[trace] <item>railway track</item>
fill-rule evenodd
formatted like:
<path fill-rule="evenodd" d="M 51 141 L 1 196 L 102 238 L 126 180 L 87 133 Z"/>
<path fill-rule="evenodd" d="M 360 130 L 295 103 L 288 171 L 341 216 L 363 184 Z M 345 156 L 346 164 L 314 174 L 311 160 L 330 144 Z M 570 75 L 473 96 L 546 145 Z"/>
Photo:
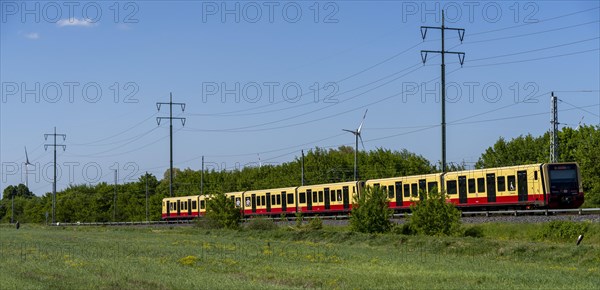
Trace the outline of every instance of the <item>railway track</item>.
<path fill-rule="evenodd" d="M 466 223 L 507 222 L 545 222 L 555 220 L 562 220 L 585 221 L 600 222 L 600 208 L 584 208 L 582 209 L 542 210 L 515 210 L 462 212 L 462 221 Z M 121 222 L 93 222 L 85 223 L 81 222 L 71 223 L 65 223 L 59 222 L 48 225 L 55 226 L 171 226 L 194 225 L 194 220 L 180 220 L 176 221 L 143 221 Z M 335 224 L 343 225 L 347 223 L 348 215 L 338 215 L 334 216 L 319 216 L 326 224 L 337 225 Z M 410 213 L 393 214 L 393 219 L 398 223 L 403 223 L 410 214 Z M 295 216 L 289 216 L 285 221 L 278 217 L 271 218 L 277 222 L 295 221 Z M 315 217 L 307 216 L 302 218 L 307 220 Z M 247 217 L 244 221 L 248 221 Z"/>

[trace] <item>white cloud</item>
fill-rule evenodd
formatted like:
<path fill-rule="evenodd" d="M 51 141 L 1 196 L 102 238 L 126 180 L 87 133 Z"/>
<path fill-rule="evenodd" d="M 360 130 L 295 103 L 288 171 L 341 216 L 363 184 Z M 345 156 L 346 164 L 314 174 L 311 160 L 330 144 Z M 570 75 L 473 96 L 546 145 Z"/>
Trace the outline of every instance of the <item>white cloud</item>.
<path fill-rule="evenodd" d="M 96 23 L 92 22 L 88 19 L 68 18 L 70 19 L 62 19 L 57 22 L 58 27 L 73 26 L 88 27 L 92 27 L 97 25 Z"/>
<path fill-rule="evenodd" d="M 33 40 L 36 40 L 40 38 L 40 35 L 36 32 L 31 32 L 33 33 L 28 33 L 24 35 L 25 38 Z"/>

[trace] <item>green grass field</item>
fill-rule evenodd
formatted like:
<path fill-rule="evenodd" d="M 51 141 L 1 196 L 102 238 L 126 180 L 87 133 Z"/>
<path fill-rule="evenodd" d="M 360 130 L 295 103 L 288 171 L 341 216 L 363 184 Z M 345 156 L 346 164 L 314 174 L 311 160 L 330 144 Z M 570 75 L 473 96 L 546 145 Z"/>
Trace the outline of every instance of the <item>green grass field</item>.
<path fill-rule="evenodd" d="M 277 289 L 304 288 L 351 289 L 464 289 L 472 288 L 497 289 L 517 288 L 524 289 L 596 289 L 600 284 L 600 225 L 593 223 L 580 247 L 573 241 L 545 241 L 535 237 L 540 224 L 488 224 L 479 226 L 484 234 L 484 238 L 403 236 L 396 234 L 374 235 L 351 233 L 345 227 L 329 227 L 315 232 L 299 231 L 284 227 L 273 231 L 227 230 L 209 230 L 192 227 L 155 227 L 133 228 L 99 227 L 48 227 L 24 224 L 19 230 L 4 225 L 0 227 L 0 288 L 5 289 Z"/>

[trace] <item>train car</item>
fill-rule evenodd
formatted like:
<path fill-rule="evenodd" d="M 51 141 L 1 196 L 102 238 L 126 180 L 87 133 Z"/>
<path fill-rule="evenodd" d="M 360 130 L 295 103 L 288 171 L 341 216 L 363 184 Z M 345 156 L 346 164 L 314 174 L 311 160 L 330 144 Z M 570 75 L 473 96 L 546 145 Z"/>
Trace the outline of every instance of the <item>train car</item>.
<path fill-rule="evenodd" d="M 406 210 L 417 201 L 423 199 L 425 193 L 435 190 L 440 190 L 439 186 L 441 183 L 441 174 L 438 173 L 434 174 L 430 174 L 409 176 L 367 180 L 365 184 L 371 187 L 381 187 L 388 195 L 388 202 L 389 208 L 396 210 Z"/>
<path fill-rule="evenodd" d="M 584 195 L 580 169 L 577 163 L 550 163 L 541 166 L 544 187 L 546 196 L 547 207 L 560 209 L 577 208 L 581 206 L 584 202 Z"/>
<path fill-rule="evenodd" d="M 352 200 L 353 196 L 360 193 L 362 182 L 343 182 L 339 183 L 335 183 L 314 185 L 301 186 L 297 188 L 298 202 L 297 201 L 298 210 L 305 214 L 330 213 L 350 212 L 352 205 Z"/>
<path fill-rule="evenodd" d="M 205 211 L 204 204 L 204 196 L 194 195 L 196 196 L 188 196 L 174 197 L 164 198 L 162 205 L 162 219 L 168 220 L 169 219 L 189 219 L 203 215 Z"/>
<path fill-rule="evenodd" d="M 296 187 L 287 187 L 285 188 L 279 188 L 247 191 L 243 192 L 243 200 L 244 198 L 243 211 L 244 215 L 279 215 L 283 213 L 296 213 Z"/>
<path fill-rule="evenodd" d="M 578 165 L 574 163 L 561 163 L 559 164 L 534 164 L 452 172 L 444 174 L 445 188 L 451 202 L 455 203 L 460 208 L 481 208 L 485 209 L 497 207 L 524 208 L 577 208 L 583 203 L 583 193 Z"/>
<path fill-rule="evenodd" d="M 233 201 L 237 209 L 238 208 L 243 213 L 244 206 L 244 202 L 243 191 L 239 191 L 241 192 L 235 192 L 225 193 L 225 195 Z M 248 199 L 248 204 L 250 204 L 250 202 Z"/>

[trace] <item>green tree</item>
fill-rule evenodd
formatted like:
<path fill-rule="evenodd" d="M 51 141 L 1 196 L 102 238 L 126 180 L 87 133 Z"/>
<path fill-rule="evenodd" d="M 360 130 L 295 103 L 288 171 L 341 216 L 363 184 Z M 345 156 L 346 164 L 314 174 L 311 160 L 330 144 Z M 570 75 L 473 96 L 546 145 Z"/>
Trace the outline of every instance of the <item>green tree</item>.
<path fill-rule="evenodd" d="M 391 229 L 392 225 L 390 221 L 393 211 L 388 208 L 387 194 L 378 187 L 366 187 L 360 195 L 355 195 L 353 201 L 353 206 L 350 218 L 350 226 L 352 231 L 367 233 L 382 233 L 387 232 Z"/>
<path fill-rule="evenodd" d="M 436 190 L 433 190 L 427 194 L 427 198 L 419 201 L 412 205 L 411 208 L 412 214 L 409 219 L 409 226 L 411 230 L 419 234 L 434 236 L 448 236 L 457 234 L 460 232 L 461 220 L 461 213 L 453 204 L 447 201 L 447 195 L 440 193 Z"/>
<path fill-rule="evenodd" d="M 241 213 L 239 209 L 235 207 L 234 201 L 230 199 L 223 193 L 218 193 L 213 195 L 207 200 L 206 205 L 207 206 L 206 213 L 206 219 L 207 219 L 216 226 L 220 228 L 226 228 L 233 229 L 238 228 L 241 217 Z"/>
<path fill-rule="evenodd" d="M 6 199 L 10 200 L 13 196 L 15 197 L 32 198 L 36 196 L 30 191 L 28 187 L 23 184 L 20 184 L 16 186 L 11 185 L 5 188 L 3 192 L 3 195 L 2 200 Z"/>

